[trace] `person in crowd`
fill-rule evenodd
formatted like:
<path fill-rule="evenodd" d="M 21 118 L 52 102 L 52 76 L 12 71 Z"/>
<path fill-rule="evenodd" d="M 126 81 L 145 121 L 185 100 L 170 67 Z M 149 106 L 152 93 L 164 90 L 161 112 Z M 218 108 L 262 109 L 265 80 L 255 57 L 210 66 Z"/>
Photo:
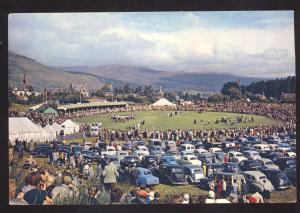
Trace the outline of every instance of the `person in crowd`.
<path fill-rule="evenodd" d="M 19 154 L 20 155 L 18 155 L 20 160 L 23 159 L 24 151 L 24 147 L 20 142 L 18 150 Z"/>
<path fill-rule="evenodd" d="M 184 201 L 183 199 L 182 204 L 189 204 L 190 197 L 189 194 L 185 194 L 183 195 Z"/>
<path fill-rule="evenodd" d="M 204 175 L 207 176 L 207 169 L 205 161 L 202 163 L 202 170 Z"/>
<path fill-rule="evenodd" d="M 123 195 L 123 193 L 121 189 L 119 188 L 115 188 L 111 190 L 110 195 L 110 204 L 120 204 L 120 201 Z"/>
<path fill-rule="evenodd" d="M 87 203 L 90 205 L 98 205 L 100 204 L 96 197 L 97 193 L 98 193 L 98 189 L 97 186 L 94 185 L 92 186 L 88 189 L 88 199 Z"/>
<path fill-rule="evenodd" d="M 31 176 L 30 183 L 34 186 L 31 190 L 26 192 L 24 195 L 24 199 L 28 204 L 33 205 L 49 205 L 53 204 L 53 203 L 52 199 L 48 196 L 46 189 L 46 183 L 45 185 L 42 181 L 41 183 L 40 177 L 36 174 L 35 174 Z"/>
<path fill-rule="evenodd" d="M 30 173 L 32 174 L 28 174 L 25 178 L 25 183 L 22 187 L 21 190 L 24 194 L 29 191 L 33 189 L 34 187 L 35 189 L 35 183 L 31 181 L 31 176 L 35 174 L 36 173 Z"/>
<path fill-rule="evenodd" d="M 149 203 L 152 204 L 160 204 L 160 199 L 159 201 L 160 197 L 160 193 L 159 192 L 155 192 L 154 195 L 154 199 Z"/>
<path fill-rule="evenodd" d="M 110 159 L 109 162 L 109 164 L 105 166 L 104 170 L 103 170 L 102 174 L 104 178 L 103 183 L 104 181 L 104 186 L 106 190 L 106 191 L 110 191 L 115 183 L 117 182 L 117 178 L 119 177 L 119 172 L 118 174 L 117 168 L 113 163 L 112 159 Z"/>
<path fill-rule="evenodd" d="M 17 192 L 16 194 L 17 188 L 17 184 L 16 180 L 12 179 L 9 179 L 9 205 L 28 205 L 28 203 L 23 199 L 24 195 L 24 193 L 22 192 L 17 196 L 16 197 Z"/>
<path fill-rule="evenodd" d="M 71 184 L 72 180 L 72 178 L 68 176 L 64 176 L 63 179 L 62 185 L 60 186 L 56 186 L 52 191 L 51 196 L 54 201 L 55 202 L 65 200 L 73 197 L 74 194 L 72 189 L 71 189 L 69 185 Z"/>

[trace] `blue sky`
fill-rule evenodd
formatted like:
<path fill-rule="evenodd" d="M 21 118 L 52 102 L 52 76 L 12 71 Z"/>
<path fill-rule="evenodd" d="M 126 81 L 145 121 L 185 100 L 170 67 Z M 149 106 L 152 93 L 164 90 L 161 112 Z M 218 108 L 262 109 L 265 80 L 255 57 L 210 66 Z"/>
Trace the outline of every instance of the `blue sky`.
<path fill-rule="evenodd" d="M 53 66 L 98 66 L 112 64 L 116 64 L 132 66 L 142 66 L 155 69 L 171 71 L 204 72 L 217 72 L 238 74 L 248 76 L 275 77 L 281 77 L 295 74 L 294 26 L 293 11 L 226 11 L 222 12 L 142 12 L 112 13 L 55 13 L 9 14 L 9 50 L 28 56 L 46 65 Z"/>

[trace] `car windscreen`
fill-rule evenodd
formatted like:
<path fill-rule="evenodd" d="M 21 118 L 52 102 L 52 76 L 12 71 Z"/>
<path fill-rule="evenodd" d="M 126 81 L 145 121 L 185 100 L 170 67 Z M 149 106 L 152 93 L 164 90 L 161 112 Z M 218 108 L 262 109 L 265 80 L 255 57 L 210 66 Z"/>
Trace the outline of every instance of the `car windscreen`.
<path fill-rule="evenodd" d="M 202 170 L 200 169 L 196 169 L 192 171 L 194 171 L 194 173 L 202 173 Z"/>
<path fill-rule="evenodd" d="M 259 179 L 261 180 L 266 179 L 266 176 L 260 176 Z"/>
<path fill-rule="evenodd" d="M 155 146 L 160 146 L 161 144 L 161 142 L 159 141 L 154 141 L 153 144 Z"/>
<path fill-rule="evenodd" d="M 108 151 L 116 151 L 113 149 L 108 149 Z"/>
<path fill-rule="evenodd" d="M 175 173 L 184 173 L 184 170 L 180 168 L 172 168 L 172 172 Z"/>
<path fill-rule="evenodd" d="M 197 160 L 197 158 L 195 157 L 191 157 L 190 160 Z"/>
<path fill-rule="evenodd" d="M 127 153 L 119 153 L 120 157 L 122 155 L 127 155 Z"/>
<path fill-rule="evenodd" d="M 236 157 L 243 157 L 243 154 L 236 154 Z"/>
<path fill-rule="evenodd" d="M 151 171 L 146 171 L 145 170 L 144 175 L 152 175 Z"/>
<path fill-rule="evenodd" d="M 295 161 L 293 160 L 287 160 L 286 163 L 287 165 L 294 164 L 295 164 Z"/>
<path fill-rule="evenodd" d="M 267 161 L 266 160 L 265 165 L 273 165 L 273 162 L 271 161 Z"/>

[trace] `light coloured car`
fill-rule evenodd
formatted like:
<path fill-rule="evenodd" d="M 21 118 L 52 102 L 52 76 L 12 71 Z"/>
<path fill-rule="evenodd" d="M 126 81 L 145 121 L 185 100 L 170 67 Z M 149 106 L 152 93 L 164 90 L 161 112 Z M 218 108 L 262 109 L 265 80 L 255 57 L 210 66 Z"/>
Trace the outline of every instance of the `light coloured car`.
<path fill-rule="evenodd" d="M 272 169 L 279 169 L 279 167 L 277 165 L 276 166 L 272 160 L 265 158 L 261 158 L 257 160 L 260 164 L 261 162 L 261 165 L 267 168 Z"/>
<path fill-rule="evenodd" d="M 266 151 L 270 150 L 270 148 L 268 144 L 256 144 L 252 146 L 258 151 Z"/>
<path fill-rule="evenodd" d="M 142 159 L 144 155 L 144 152 L 139 150 L 135 150 L 131 155 L 132 156 L 140 158 L 139 159 L 139 160 L 143 160 Z"/>
<path fill-rule="evenodd" d="M 208 151 L 212 153 L 221 152 L 222 152 L 224 151 L 220 148 L 216 147 L 212 147 L 211 149 L 210 147 Z"/>
<path fill-rule="evenodd" d="M 209 153 L 208 152 L 207 150 L 202 148 L 197 148 L 199 149 L 195 149 L 194 153 L 197 154 Z"/>
<path fill-rule="evenodd" d="M 184 160 L 192 164 L 192 165 L 201 166 L 202 164 L 200 160 L 198 160 L 198 158 L 194 155 L 183 155 L 182 158 L 182 160 Z"/>
<path fill-rule="evenodd" d="M 240 162 L 244 160 L 248 160 L 247 159 L 241 152 L 234 151 L 230 151 L 229 153 L 228 151 L 229 159 L 231 162 Z"/>
<path fill-rule="evenodd" d="M 185 174 L 187 179 L 189 183 L 198 183 L 203 179 L 205 178 L 205 175 L 204 175 L 201 167 L 200 166 L 192 165 L 185 165 L 183 166 L 184 168 Z"/>
<path fill-rule="evenodd" d="M 257 151 L 247 150 L 248 151 L 244 151 L 243 153 L 245 157 L 251 160 L 257 160 L 261 158 L 261 157 Z"/>
<path fill-rule="evenodd" d="M 296 158 L 296 153 L 294 152 L 287 152 L 286 151 L 285 156 L 293 158 Z"/>
<path fill-rule="evenodd" d="M 246 182 L 250 184 L 250 188 L 254 189 L 261 193 L 265 190 L 272 191 L 274 191 L 274 188 L 272 184 L 262 172 L 258 171 L 247 171 L 243 172 L 244 176 L 245 176 Z"/>
<path fill-rule="evenodd" d="M 276 144 L 268 144 L 268 145 L 270 149 L 270 150 L 275 151 L 277 148 L 278 147 L 280 146 Z"/>
<path fill-rule="evenodd" d="M 116 150 L 114 146 L 107 146 L 106 149 L 107 155 L 116 155 Z"/>
<path fill-rule="evenodd" d="M 130 154 L 126 151 L 118 151 L 117 150 L 116 155 L 119 159 L 120 160 L 122 160 L 124 157 L 129 155 Z"/>
<path fill-rule="evenodd" d="M 144 155 L 150 155 L 148 148 L 145 146 L 137 146 L 136 149 L 137 151 L 141 151 L 143 154 Z"/>
<path fill-rule="evenodd" d="M 195 146 L 191 144 L 182 144 L 180 147 L 180 152 L 183 156 L 184 155 L 188 153 L 194 153 L 195 149 Z"/>

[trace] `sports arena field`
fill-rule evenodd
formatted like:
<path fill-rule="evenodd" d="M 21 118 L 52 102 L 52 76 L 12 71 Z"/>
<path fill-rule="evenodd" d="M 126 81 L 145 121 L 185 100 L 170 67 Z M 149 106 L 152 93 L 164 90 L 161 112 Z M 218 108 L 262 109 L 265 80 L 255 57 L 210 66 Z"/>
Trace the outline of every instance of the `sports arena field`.
<path fill-rule="evenodd" d="M 101 122 L 104 128 L 117 129 L 125 129 L 129 127 L 133 127 L 137 124 L 141 123 L 142 120 L 145 120 L 145 124 L 140 126 L 141 129 L 153 130 L 154 129 L 159 129 L 163 130 L 168 129 L 200 129 L 214 129 L 235 128 L 251 126 L 257 125 L 268 124 L 276 122 L 275 120 L 262 116 L 253 115 L 247 114 L 243 114 L 243 118 L 247 117 L 249 120 L 253 117 L 255 121 L 237 123 L 237 116 L 241 116 L 242 114 L 231 113 L 217 112 L 207 112 L 199 113 L 191 111 L 185 111 L 176 115 L 174 111 L 143 111 L 139 112 L 134 112 L 135 118 L 131 120 L 123 122 L 122 121 L 116 122 L 111 119 L 110 115 L 106 114 L 80 118 L 74 118 L 73 121 L 80 123 L 97 123 Z M 217 119 L 220 121 L 222 117 L 228 117 L 232 120 L 226 124 L 222 122 L 215 123 Z M 129 113 L 120 113 L 116 115 L 131 115 L 130 111 Z M 172 113 L 172 117 L 168 116 L 168 114 Z M 194 120 L 196 120 L 196 124 L 194 124 Z"/>

